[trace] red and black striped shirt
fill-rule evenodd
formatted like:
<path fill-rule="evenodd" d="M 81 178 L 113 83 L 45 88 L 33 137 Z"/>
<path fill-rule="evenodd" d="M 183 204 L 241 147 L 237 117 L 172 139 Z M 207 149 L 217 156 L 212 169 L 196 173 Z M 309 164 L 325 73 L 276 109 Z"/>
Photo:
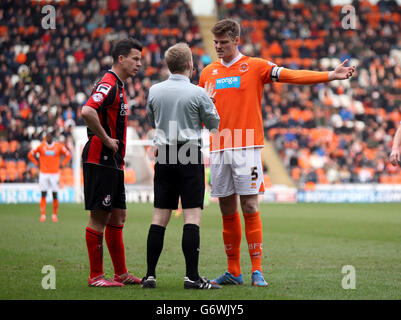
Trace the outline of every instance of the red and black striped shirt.
<path fill-rule="evenodd" d="M 106 133 L 112 138 L 119 140 L 118 150 L 114 157 L 111 149 L 107 148 L 102 142 L 100 138 L 95 135 L 89 128 L 87 129 L 88 141 L 83 149 L 82 158 L 82 163 L 92 163 L 122 170 L 124 169 L 124 160 L 126 148 L 127 116 L 128 107 L 123 83 L 113 71 L 109 70 L 95 86 L 90 97 L 85 105 L 94 108 L 98 114 L 100 122 Z"/>

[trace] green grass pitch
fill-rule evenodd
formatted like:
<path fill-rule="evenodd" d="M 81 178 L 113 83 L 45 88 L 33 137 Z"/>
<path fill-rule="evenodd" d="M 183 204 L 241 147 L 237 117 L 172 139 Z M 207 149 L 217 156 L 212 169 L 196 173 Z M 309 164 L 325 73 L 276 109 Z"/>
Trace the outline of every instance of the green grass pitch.
<path fill-rule="evenodd" d="M 401 203 L 391 204 L 261 204 L 260 209 L 264 232 L 263 269 L 269 288 L 255 288 L 250 285 L 250 261 L 244 233 L 242 239 L 241 262 L 245 283 L 241 286 L 226 286 L 220 290 L 206 291 L 183 290 L 185 267 L 181 249 L 182 217 L 172 217 L 166 232 L 164 247 L 157 269 L 157 290 L 145 290 L 138 286 L 127 286 L 123 288 L 88 288 L 87 283 L 89 267 L 84 231 L 88 221 L 88 214 L 79 204 L 60 204 L 58 224 L 51 221 L 51 203 L 47 206 L 48 218 L 45 223 L 39 223 L 39 208 L 38 204 L 0 205 L 0 226 L 1 230 L 0 255 L 0 299 L 54 299 L 59 300 L 72 299 L 77 300 L 110 299 L 158 300 L 165 299 L 219 300 L 322 299 L 401 299 Z M 222 225 L 218 205 L 212 204 L 203 211 L 201 229 L 200 274 L 212 279 L 226 270 L 226 260 L 222 239 Z M 127 266 L 135 275 L 142 277 L 146 270 L 146 239 L 152 215 L 152 204 L 128 204 L 128 218 L 124 232 Z M 42 288 L 42 268 L 46 265 L 53 265 L 56 271 L 56 290 L 46 290 Z M 352 265 L 355 269 L 356 289 L 342 289 L 342 268 L 346 265 Z M 113 272 L 110 257 L 104 242 L 104 269 L 107 276 L 112 276 Z"/>

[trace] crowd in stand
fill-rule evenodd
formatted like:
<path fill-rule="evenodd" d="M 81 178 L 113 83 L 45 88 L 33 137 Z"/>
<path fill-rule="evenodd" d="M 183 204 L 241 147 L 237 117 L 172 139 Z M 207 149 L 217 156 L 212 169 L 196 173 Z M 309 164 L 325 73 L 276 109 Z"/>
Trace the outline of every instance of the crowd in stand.
<path fill-rule="evenodd" d="M 129 125 L 134 127 L 142 139 L 150 128 L 147 121 L 145 108 L 148 89 L 154 82 L 163 80 L 169 77 L 163 54 L 169 46 L 181 41 L 188 43 L 193 50 L 194 64 L 199 71 L 211 60 L 204 50 L 199 27 L 188 5 L 181 0 L 164 0 L 153 4 L 148 1 L 128 1 L 120 0 L 98 1 L 60 1 L 53 4 L 56 10 L 55 29 L 43 29 L 42 20 L 45 15 L 41 11 L 44 4 L 40 1 L 4 0 L 0 8 L 0 67 L 2 78 L 0 85 L 0 139 L 3 145 L 0 156 L 3 164 L 21 159 L 27 161 L 27 153 L 33 140 L 43 140 L 43 133 L 50 129 L 54 130 L 57 137 L 73 151 L 72 128 L 77 125 L 85 125 L 81 115 L 81 108 L 90 94 L 94 85 L 111 66 L 110 50 L 117 40 L 129 36 L 139 40 L 144 44 L 142 69 L 136 77 L 126 81 L 126 90 L 129 97 Z M 1 182 L 30 180 L 29 171 L 32 164 L 28 164 L 26 173 L 9 176 L 5 174 L 0 177 Z M 10 141 L 17 141 L 18 148 L 11 147 Z M 197 71 L 194 81 L 198 81 L 199 73 Z"/>
<path fill-rule="evenodd" d="M 242 42 L 241 51 L 246 55 L 262 57 L 282 66 L 295 69 L 330 70 L 347 57 L 357 68 L 357 73 L 351 80 L 311 86 L 298 86 L 275 83 L 266 86 L 262 104 L 266 137 L 272 141 L 295 182 L 300 188 L 309 182 L 316 183 L 380 182 L 401 183 L 400 169 L 392 166 L 387 160 L 394 132 L 401 119 L 401 10 L 395 1 L 379 1 L 375 6 L 366 1 L 353 1 L 356 17 L 355 29 L 343 28 L 341 6 L 330 6 L 329 1 L 301 1 L 296 4 L 274 0 L 267 4 L 256 0 L 250 3 L 217 1 L 219 17 L 232 17 L 241 23 Z M 179 41 L 186 41 L 193 50 L 195 67 L 198 71 L 192 81 L 196 84 L 200 72 L 211 60 L 204 50 L 199 25 L 185 1 L 173 0 L 159 2 L 114 0 L 104 1 L 61 1 L 56 4 L 56 29 L 42 29 L 41 24 L 43 3 L 38 1 L 4 0 L 0 9 L 0 68 L 2 76 L 0 83 L 0 168 L 5 168 L 7 162 L 21 160 L 27 161 L 26 155 L 32 141 L 42 139 L 43 132 L 52 127 L 59 138 L 72 150 L 73 144 L 71 133 L 73 126 L 84 124 L 80 111 L 95 83 L 111 65 L 110 49 L 116 40 L 128 36 L 139 39 L 144 45 L 142 71 L 133 79 L 126 80 L 126 88 L 129 98 L 129 123 L 143 139 L 150 128 L 146 118 L 145 106 L 148 89 L 153 83 L 167 79 L 168 73 L 163 57 L 167 48 Z M 25 170 L 10 178 L 0 169 L 0 181 L 31 181 L 36 177 L 29 162 Z"/>
<path fill-rule="evenodd" d="M 291 6 L 287 1 L 274 1 L 265 5 L 259 0 L 245 5 L 238 1 L 224 5 L 220 0 L 219 17 L 227 16 L 241 21 L 243 42 L 242 50 L 245 54 L 262 57 L 282 66 L 295 69 L 331 70 L 344 59 L 349 59 L 350 63 L 357 66 L 357 74 L 351 80 L 311 86 L 300 86 L 277 84 L 266 86 L 262 104 L 266 137 L 272 141 L 298 187 L 319 183 L 364 183 L 368 182 L 401 183 L 401 169 L 392 166 L 388 161 L 393 135 L 401 120 L 401 8 L 395 1 L 379 1 L 375 6 L 367 1 L 356 1 L 352 3 L 355 14 L 355 29 L 349 24 L 352 20 L 341 12 L 342 6 L 330 6 L 329 1 L 303 1 Z M 352 12 L 348 6 L 344 13 Z"/>

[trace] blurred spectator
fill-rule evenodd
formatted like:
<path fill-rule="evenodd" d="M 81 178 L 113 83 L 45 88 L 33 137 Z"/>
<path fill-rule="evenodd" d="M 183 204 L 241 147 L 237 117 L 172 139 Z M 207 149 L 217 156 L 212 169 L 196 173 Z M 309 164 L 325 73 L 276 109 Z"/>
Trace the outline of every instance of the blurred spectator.
<path fill-rule="evenodd" d="M 73 148 L 71 133 L 74 126 L 84 124 L 80 110 L 98 79 L 99 74 L 108 70 L 112 62 L 110 51 L 114 43 L 121 38 L 129 36 L 136 38 L 144 44 L 143 68 L 136 78 L 128 80 L 130 125 L 135 127 L 140 137 L 144 138 L 150 127 L 147 121 L 145 108 L 148 89 L 156 81 L 163 80 L 169 76 L 163 59 L 165 50 L 174 43 L 181 41 L 187 41 L 193 51 L 194 63 L 199 72 L 210 61 L 204 51 L 199 27 L 188 5 L 182 1 L 163 1 L 153 4 L 148 1 L 135 2 L 122 0 L 95 1 L 54 3 L 57 12 L 56 29 L 40 29 L 42 16 L 41 8 L 44 4 L 38 1 L 31 1 L 28 5 L 22 0 L 3 0 L 0 12 L 2 18 L 0 24 L 0 67 L 3 77 L 0 87 L 0 135 L 10 139 L 41 140 L 43 132 L 52 127 L 58 132 L 69 148 Z M 23 177 L 30 181 L 33 177 L 27 173 Z M 22 156 L 14 151 L 13 156 Z M 17 127 L 16 120 L 21 121 Z"/>
<path fill-rule="evenodd" d="M 301 187 L 307 182 L 322 183 L 357 183 L 382 182 L 389 175 L 387 158 L 391 148 L 391 137 L 401 118 L 401 38 L 401 7 L 394 1 L 381 1 L 376 5 L 367 1 L 353 2 L 358 11 L 357 30 L 343 30 L 339 21 L 341 6 L 331 6 L 328 1 L 317 2 L 306 1 L 290 4 L 286 1 L 273 1 L 265 4 L 260 1 L 227 3 L 217 1 L 220 13 L 240 21 L 242 28 L 243 50 L 288 68 L 324 70 L 329 70 L 340 61 L 350 58 L 350 63 L 357 66 L 357 74 L 349 81 L 342 83 L 334 82 L 312 86 L 298 87 L 277 83 L 265 86 L 265 94 L 262 104 L 266 137 L 272 140 L 295 182 Z M 395 177 L 401 177 L 401 170 L 396 168 L 390 173 Z M 260 46 L 260 54 L 253 51 L 256 41 Z"/>
<path fill-rule="evenodd" d="M 393 133 L 401 121 L 401 8 L 395 1 L 379 1 L 376 5 L 363 0 L 352 2 L 358 13 L 357 30 L 343 30 L 339 21 L 341 6 L 333 6 L 327 1 L 303 1 L 293 4 L 287 1 L 254 1 L 245 4 L 240 1 L 228 3 L 216 0 L 219 18 L 231 17 L 242 22 L 242 51 L 248 55 L 258 56 L 289 68 L 328 70 L 346 57 L 357 66 L 357 73 L 350 81 L 298 87 L 277 83 L 265 86 L 262 108 L 266 137 L 272 140 L 294 180 L 301 188 L 305 182 L 332 183 L 388 182 L 388 177 L 401 177 L 401 169 L 388 165 L 387 157 L 390 152 Z M 41 1 L 3 0 L 0 12 L 0 69 L 3 77 L 0 83 L 0 137 L 8 141 L 20 141 L 18 148 L 24 148 L 24 141 L 40 140 L 48 127 L 54 127 L 71 147 L 72 143 L 71 133 L 74 126 L 84 124 L 80 110 L 102 71 L 109 69 L 111 64 L 110 50 L 114 42 L 123 37 L 132 36 L 144 43 L 143 68 L 136 78 L 127 80 L 129 113 L 128 124 L 136 129 L 143 140 L 150 128 L 146 116 L 145 108 L 148 89 L 152 84 L 168 78 L 168 71 L 163 60 L 165 49 L 180 41 L 188 42 L 193 51 L 194 64 L 198 71 L 192 82 L 197 83 L 200 70 L 211 61 L 203 47 L 199 26 L 188 5 L 182 0 L 152 2 L 117 0 L 54 3 L 57 13 L 56 29 L 45 30 L 41 28 Z M 0 153 L 3 158 L 24 157 L 23 151 Z M 21 179 L 35 179 L 35 175 L 27 172 Z"/>

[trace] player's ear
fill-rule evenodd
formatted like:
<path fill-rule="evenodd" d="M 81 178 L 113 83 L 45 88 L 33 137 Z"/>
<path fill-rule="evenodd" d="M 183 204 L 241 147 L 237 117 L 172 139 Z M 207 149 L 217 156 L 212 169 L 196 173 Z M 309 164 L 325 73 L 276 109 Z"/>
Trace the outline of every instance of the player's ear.
<path fill-rule="evenodd" d="M 240 41 L 240 37 L 238 36 L 237 35 L 234 39 L 234 41 L 233 41 L 235 45 L 239 45 Z"/>

